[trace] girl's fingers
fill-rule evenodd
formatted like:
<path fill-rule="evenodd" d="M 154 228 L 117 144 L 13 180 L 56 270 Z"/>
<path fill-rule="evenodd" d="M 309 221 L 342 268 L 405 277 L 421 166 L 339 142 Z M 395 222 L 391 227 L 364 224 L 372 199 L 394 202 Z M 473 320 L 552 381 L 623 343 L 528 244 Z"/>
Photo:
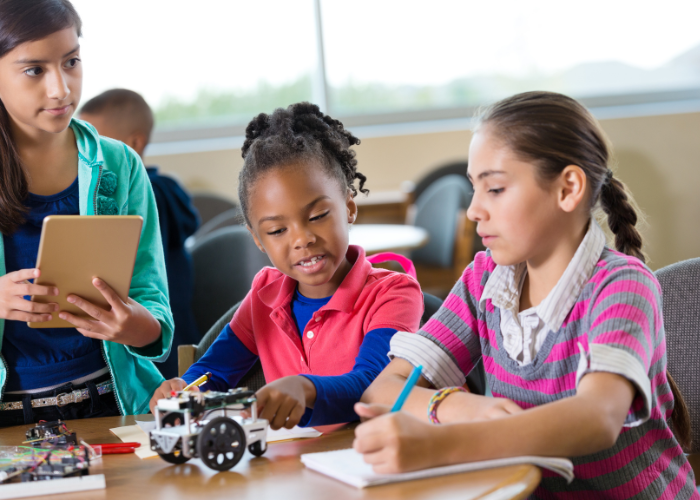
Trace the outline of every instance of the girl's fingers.
<path fill-rule="evenodd" d="M 285 425 L 286 429 L 291 429 L 299 423 L 303 416 L 305 412 L 305 408 L 300 405 L 296 405 L 291 414 Z"/>
<path fill-rule="evenodd" d="M 103 334 L 88 330 L 87 330 L 80 328 L 76 328 L 76 330 L 84 336 L 89 338 L 93 338 L 99 340 L 107 340 L 107 341 L 111 340 L 110 338 Z"/>
<path fill-rule="evenodd" d="M 64 311 L 59 313 L 59 317 L 64 320 L 72 324 L 77 328 L 93 334 L 93 333 L 104 334 L 101 322 L 90 320 L 85 319 Z M 84 335 L 86 333 L 80 332 Z"/>
<path fill-rule="evenodd" d="M 99 278 L 94 278 L 92 282 L 95 287 L 97 288 L 113 309 L 118 310 L 116 309 L 125 310 L 125 304 L 112 288 Z"/>
<path fill-rule="evenodd" d="M 273 429 L 279 429 L 284 427 L 289 416 L 296 403 L 293 399 L 287 399 L 280 404 L 270 425 L 271 425 Z"/>
<path fill-rule="evenodd" d="M 38 323 L 50 321 L 53 317 L 49 314 L 38 314 L 30 313 L 22 311 L 13 311 L 8 314 L 6 319 L 19 321 L 26 322 L 36 322 Z"/>
<path fill-rule="evenodd" d="M 363 426 L 369 424 L 362 424 L 356 428 L 356 437 L 353 443 L 353 448 L 359 453 L 365 454 L 370 453 L 374 453 L 384 448 L 385 439 L 383 433 L 374 431 L 374 429 L 366 430 L 360 434 L 358 434 L 358 430 Z"/>
<path fill-rule="evenodd" d="M 22 282 L 17 284 L 15 290 L 12 292 L 19 296 L 54 296 L 58 295 L 58 288 L 51 286 L 38 285 Z"/>
<path fill-rule="evenodd" d="M 112 314 L 84 299 L 76 295 L 68 295 L 67 301 L 75 305 L 84 311 L 93 318 L 98 321 L 107 322 L 112 319 Z"/>
<path fill-rule="evenodd" d="M 9 273 L 7 275 L 12 281 L 16 283 L 20 283 L 26 280 L 32 279 L 36 278 L 40 276 L 40 270 L 33 268 L 31 269 L 24 269 Z"/>
<path fill-rule="evenodd" d="M 358 403 L 354 404 L 354 411 L 364 420 L 373 418 L 390 412 L 391 408 L 387 405 L 373 404 Z"/>
<path fill-rule="evenodd" d="M 58 304 L 54 303 L 42 303 L 34 302 L 19 298 L 12 301 L 10 305 L 11 305 L 12 309 L 23 312 L 36 313 L 50 313 L 55 312 L 59 310 Z"/>

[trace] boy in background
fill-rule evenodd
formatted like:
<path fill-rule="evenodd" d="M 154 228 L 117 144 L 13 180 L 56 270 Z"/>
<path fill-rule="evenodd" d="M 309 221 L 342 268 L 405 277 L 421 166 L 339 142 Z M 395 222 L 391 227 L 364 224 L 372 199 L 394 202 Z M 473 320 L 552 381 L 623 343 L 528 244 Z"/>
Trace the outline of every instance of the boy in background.
<path fill-rule="evenodd" d="M 159 174 L 156 166 L 147 166 L 146 169 L 156 198 L 167 273 L 170 301 L 175 327 L 173 349 L 167 361 L 155 364 L 166 379 L 178 376 L 177 367 L 177 346 L 183 344 L 197 344 L 200 339 L 191 306 L 193 290 L 193 272 L 191 258 L 184 248 L 184 241 L 195 232 L 199 225 L 199 218 L 188 194 L 175 179 Z M 92 124 L 100 135 L 122 141 L 142 157 L 150 138 L 154 123 L 153 112 L 140 94 L 126 89 L 111 89 L 85 102 L 78 117 Z"/>

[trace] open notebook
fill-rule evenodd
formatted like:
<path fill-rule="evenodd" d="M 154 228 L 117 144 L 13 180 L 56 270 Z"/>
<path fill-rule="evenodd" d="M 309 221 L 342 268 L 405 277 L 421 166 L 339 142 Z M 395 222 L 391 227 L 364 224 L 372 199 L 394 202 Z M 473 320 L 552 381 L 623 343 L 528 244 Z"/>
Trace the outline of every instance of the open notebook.
<path fill-rule="evenodd" d="M 372 467 L 364 462 L 362 456 L 353 449 L 345 449 L 336 451 L 306 454 L 301 456 L 301 460 L 306 467 L 356 487 L 361 488 L 391 483 L 486 469 L 521 464 L 531 464 L 548 469 L 564 477 L 569 484 L 574 478 L 573 465 L 569 459 L 527 456 L 461 464 L 432 468 L 413 472 L 396 474 L 377 474 L 372 471 Z"/>

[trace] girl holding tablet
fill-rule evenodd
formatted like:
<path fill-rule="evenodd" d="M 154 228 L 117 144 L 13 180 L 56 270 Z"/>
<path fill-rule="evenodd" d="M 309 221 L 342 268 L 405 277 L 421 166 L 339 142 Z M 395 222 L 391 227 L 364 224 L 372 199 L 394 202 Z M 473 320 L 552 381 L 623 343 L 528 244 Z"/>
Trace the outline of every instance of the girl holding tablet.
<path fill-rule="evenodd" d="M 0 207 L 0 392 L 0 427 L 39 421 L 141 413 L 148 410 L 149 396 L 164 380 L 152 363 L 168 356 L 173 333 L 173 320 L 168 302 L 166 276 L 155 201 L 141 158 L 122 143 L 99 136 L 92 126 L 72 118 L 81 97 L 82 75 L 79 40 L 82 21 L 68 0 L 38 0 L 29 4 L 22 0 L 0 0 Z M 62 311 L 59 316 L 76 326 L 68 329 L 28 329 L 26 322 L 47 322 L 58 308 L 56 303 L 41 304 L 29 301 L 27 296 L 56 296 L 58 289 L 29 283 L 40 275 L 35 265 L 43 218 L 48 215 L 141 215 L 143 227 L 128 301 L 122 301 L 107 284 L 97 278 L 92 282 L 110 304 L 108 311 L 74 295 L 67 298 L 91 317 L 81 318 Z"/>

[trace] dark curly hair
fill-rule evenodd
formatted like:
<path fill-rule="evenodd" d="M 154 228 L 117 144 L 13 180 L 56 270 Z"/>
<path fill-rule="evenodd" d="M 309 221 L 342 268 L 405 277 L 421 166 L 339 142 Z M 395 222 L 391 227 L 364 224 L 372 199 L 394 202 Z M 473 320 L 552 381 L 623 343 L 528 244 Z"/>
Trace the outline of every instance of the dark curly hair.
<path fill-rule="evenodd" d="M 318 106 L 307 102 L 291 104 L 287 109 L 278 108 L 270 115 L 262 113 L 255 117 L 246 127 L 246 138 L 242 150 L 244 161 L 243 167 L 239 175 L 239 199 L 246 222 L 250 226 L 249 213 L 249 191 L 254 182 L 263 174 L 271 170 L 301 161 L 317 164 L 338 180 L 344 192 L 348 188 L 355 197 L 358 192 L 369 193 L 364 187 L 367 178 L 357 170 L 357 160 L 351 146 L 360 145 L 360 140 L 345 129 L 342 123 L 321 112 Z M 359 180 L 359 185 L 355 187 L 355 180 Z"/>

